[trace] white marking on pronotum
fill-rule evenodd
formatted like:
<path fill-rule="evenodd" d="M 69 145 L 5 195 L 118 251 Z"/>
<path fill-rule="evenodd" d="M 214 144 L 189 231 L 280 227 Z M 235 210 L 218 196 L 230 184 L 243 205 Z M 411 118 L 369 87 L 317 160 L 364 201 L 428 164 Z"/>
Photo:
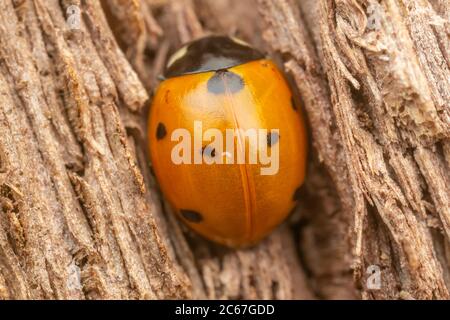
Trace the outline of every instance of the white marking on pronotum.
<path fill-rule="evenodd" d="M 230 37 L 235 43 L 245 46 L 250 47 L 252 46 L 248 43 L 238 38 L 234 37 Z"/>
<path fill-rule="evenodd" d="M 167 68 L 171 67 L 176 61 L 180 59 L 187 53 L 188 45 L 185 45 L 174 53 L 169 59 L 167 64 Z"/>

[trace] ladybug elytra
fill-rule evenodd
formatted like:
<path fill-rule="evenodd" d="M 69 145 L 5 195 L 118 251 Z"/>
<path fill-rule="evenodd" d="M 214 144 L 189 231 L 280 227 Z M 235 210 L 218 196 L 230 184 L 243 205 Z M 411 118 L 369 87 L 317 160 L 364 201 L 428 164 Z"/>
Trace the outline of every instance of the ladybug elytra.
<path fill-rule="evenodd" d="M 295 105 L 292 93 L 283 75 L 272 61 L 243 41 L 230 37 L 213 35 L 183 45 L 169 60 L 164 74 L 165 80 L 161 82 L 155 93 L 150 110 L 148 132 L 151 160 L 155 174 L 164 195 L 182 220 L 194 230 L 206 238 L 227 246 L 238 247 L 254 244 L 267 235 L 286 218 L 298 201 L 299 189 L 304 180 L 306 163 L 306 133 L 303 120 Z"/>

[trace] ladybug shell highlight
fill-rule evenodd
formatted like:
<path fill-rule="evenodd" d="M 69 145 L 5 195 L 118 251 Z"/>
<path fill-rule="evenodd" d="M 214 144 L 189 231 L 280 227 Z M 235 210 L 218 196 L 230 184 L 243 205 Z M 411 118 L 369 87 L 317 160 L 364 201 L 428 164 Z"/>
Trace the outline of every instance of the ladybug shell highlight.
<path fill-rule="evenodd" d="M 266 236 L 287 217 L 296 205 L 299 195 L 299 188 L 304 181 L 306 161 L 306 132 L 300 112 L 296 108 L 292 94 L 285 79 L 274 63 L 242 41 L 222 36 L 211 36 L 195 41 L 184 46 L 169 59 L 165 74 L 166 78 L 158 87 L 152 102 L 149 118 L 148 134 L 151 159 L 154 171 L 162 191 L 178 216 L 191 228 L 206 238 L 227 246 L 238 247 L 254 244 Z M 278 135 L 268 134 L 263 147 L 270 151 L 278 143 L 279 156 L 278 169 L 275 174 L 263 175 L 261 169 L 270 165 L 258 163 L 225 163 L 227 155 L 217 150 L 208 150 L 209 141 L 203 140 L 200 146 L 191 142 L 191 156 L 197 153 L 205 157 L 224 157 L 224 163 L 175 164 L 171 157 L 173 149 L 180 141 L 172 141 L 172 133 L 179 128 L 186 128 L 194 140 L 194 121 L 201 121 L 203 132 L 210 128 L 219 129 L 225 138 L 225 129 L 278 129 Z M 248 144 L 245 136 L 238 134 L 233 138 L 237 149 L 246 145 L 248 154 Z"/>

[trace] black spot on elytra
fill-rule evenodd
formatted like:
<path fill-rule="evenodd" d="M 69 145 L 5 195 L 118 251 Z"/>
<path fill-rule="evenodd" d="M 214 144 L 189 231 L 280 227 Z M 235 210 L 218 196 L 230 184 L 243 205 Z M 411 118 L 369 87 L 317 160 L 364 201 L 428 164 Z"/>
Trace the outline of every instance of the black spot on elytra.
<path fill-rule="evenodd" d="M 297 201 L 300 200 L 302 192 L 302 189 L 300 185 L 295 191 L 293 195 L 293 201 Z"/>
<path fill-rule="evenodd" d="M 208 80 L 207 85 L 208 91 L 214 94 L 223 94 L 227 91 L 231 93 L 236 93 L 243 89 L 244 85 L 244 80 L 238 75 L 234 73 L 227 70 L 219 70 Z"/>
<path fill-rule="evenodd" d="M 202 215 L 196 211 L 191 210 L 181 209 L 180 212 L 183 217 L 184 218 L 190 222 L 197 223 L 201 222 L 203 219 Z"/>
<path fill-rule="evenodd" d="M 201 153 L 209 157 L 215 158 L 216 154 L 215 148 L 211 148 L 208 144 L 208 146 L 204 146 L 201 151 Z"/>
<path fill-rule="evenodd" d="M 267 144 L 270 148 L 273 144 L 274 145 L 279 141 L 279 137 L 278 133 L 274 132 L 272 132 L 267 134 Z"/>
<path fill-rule="evenodd" d="M 158 124 L 156 132 L 156 136 L 159 141 L 165 137 L 167 133 L 165 125 L 162 123 L 158 123 Z"/>

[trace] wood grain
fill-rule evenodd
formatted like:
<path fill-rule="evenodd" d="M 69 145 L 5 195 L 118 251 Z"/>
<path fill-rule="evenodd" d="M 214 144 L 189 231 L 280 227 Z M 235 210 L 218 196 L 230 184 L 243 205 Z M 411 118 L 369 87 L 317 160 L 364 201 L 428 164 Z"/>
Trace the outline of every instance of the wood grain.
<path fill-rule="evenodd" d="M 450 282 L 450 113 L 449 6 L 442 0 L 301 0 L 125 0 L 103 1 L 69 0 L 0 0 L 0 246 L 0 299 L 150 299 L 209 298 L 232 299 L 449 299 Z M 150 172 L 145 136 L 148 102 L 168 55 L 183 42 L 211 33 L 236 35 L 266 51 L 285 71 L 309 122 L 311 146 L 308 174 L 300 207 L 283 225 L 257 246 L 243 250 L 224 249 L 199 238 L 177 221 L 162 197 Z M 370 290 L 366 285 L 369 265 L 381 267 L 381 290 Z M 67 7 L 77 5 L 82 12 L 79 28 L 69 29 Z"/>

